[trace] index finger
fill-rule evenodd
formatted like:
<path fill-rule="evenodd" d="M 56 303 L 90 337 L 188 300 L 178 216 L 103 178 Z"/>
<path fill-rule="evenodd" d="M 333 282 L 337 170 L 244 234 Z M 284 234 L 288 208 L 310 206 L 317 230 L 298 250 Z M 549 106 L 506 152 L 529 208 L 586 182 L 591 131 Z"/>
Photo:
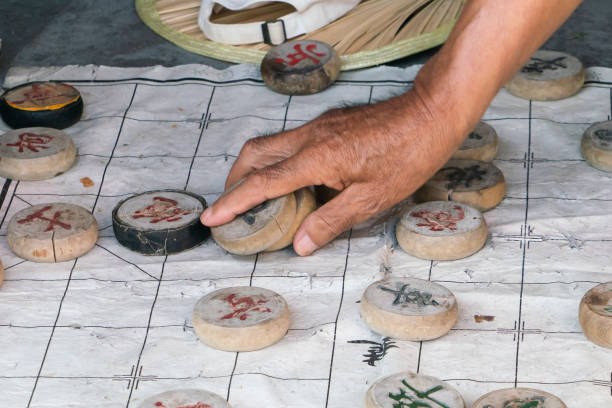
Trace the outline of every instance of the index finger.
<path fill-rule="evenodd" d="M 300 151 L 306 140 L 306 133 L 301 127 L 272 135 L 266 135 L 253 138 L 246 141 L 241 150 L 238 157 L 231 168 L 226 181 L 226 190 L 251 173 L 258 170 L 278 163 L 290 157 Z"/>
<path fill-rule="evenodd" d="M 318 178 L 314 169 L 320 167 L 313 165 L 314 158 L 310 157 L 302 151 L 298 154 L 273 165 L 257 170 L 249 175 L 233 189 L 222 196 L 211 206 L 204 211 L 201 217 L 202 224 L 209 226 L 217 226 L 229 222 L 238 215 L 243 213 L 267 200 L 279 197 L 297 190 L 303 187 L 318 183 Z"/>

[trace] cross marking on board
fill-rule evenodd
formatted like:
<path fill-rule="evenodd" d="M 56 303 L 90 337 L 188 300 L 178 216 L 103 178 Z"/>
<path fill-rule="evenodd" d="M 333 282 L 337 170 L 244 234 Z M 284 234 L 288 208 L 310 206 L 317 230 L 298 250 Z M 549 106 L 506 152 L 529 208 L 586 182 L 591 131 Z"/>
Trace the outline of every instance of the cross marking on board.
<path fill-rule="evenodd" d="M 133 364 L 132 366 L 130 374 L 113 375 L 113 381 L 122 381 L 127 380 L 128 382 L 126 389 L 130 389 L 133 380 L 135 383 L 135 389 L 137 389 L 140 381 L 156 381 L 158 376 L 150 375 L 142 375 L 143 368 L 142 364 L 137 370 Z"/>
<path fill-rule="evenodd" d="M 541 334 L 543 330 L 539 329 L 529 329 L 525 328 L 525 321 L 523 321 L 519 328 L 516 319 L 515 321 L 513 329 L 499 328 L 497 329 L 497 333 L 502 334 L 508 334 L 513 333 L 513 341 L 516 341 L 519 337 L 521 342 L 523 342 L 525 334 Z"/>
<path fill-rule="evenodd" d="M 520 234 L 512 235 L 500 235 L 496 237 L 504 238 L 507 241 L 515 241 L 520 243 L 520 248 L 522 249 L 525 242 L 527 244 L 527 248 L 529 248 L 531 242 L 542 242 L 546 240 L 545 236 L 541 235 L 537 235 L 533 234 L 533 228 L 529 225 L 521 225 L 521 229 Z"/>
<path fill-rule="evenodd" d="M 610 379 L 609 381 L 599 380 L 595 380 L 591 381 L 593 385 L 597 386 L 601 386 L 610 388 L 610 393 L 612 397 L 612 371 L 610 374 Z"/>

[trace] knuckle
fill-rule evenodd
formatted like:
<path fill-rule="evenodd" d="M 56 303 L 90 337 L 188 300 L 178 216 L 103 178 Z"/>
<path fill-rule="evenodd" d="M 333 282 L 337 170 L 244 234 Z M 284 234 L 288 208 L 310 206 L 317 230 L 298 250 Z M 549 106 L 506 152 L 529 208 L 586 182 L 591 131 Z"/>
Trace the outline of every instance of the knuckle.
<path fill-rule="evenodd" d="M 247 140 L 244 144 L 242 150 L 244 152 L 251 152 L 256 151 L 260 148 L 262 143 L 259 137 L 255 137 L 257 138 L 252 138 Z"/>
<path fill-rule="evenodd" d="M 247 177 L 248 181 L 260 189 L 267 190 L 269 186 L 271 181 L 267 171 L 264 169 L 252 173 Z"/>

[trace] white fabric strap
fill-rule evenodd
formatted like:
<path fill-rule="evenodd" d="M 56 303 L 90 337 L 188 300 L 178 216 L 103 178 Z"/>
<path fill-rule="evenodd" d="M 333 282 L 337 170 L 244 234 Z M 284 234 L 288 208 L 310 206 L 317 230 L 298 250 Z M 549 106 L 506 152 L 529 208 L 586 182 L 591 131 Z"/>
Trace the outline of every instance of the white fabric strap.
<path fill-rule="evenodd" d="M 269 43 L 274 44 L 280 44 L 286 40 L 315 30 L 342 16 L 357 4 L 360 0 L 326 1 L 313 2 L 306 8 L 284 16 L 267 24 L 265 21 L 242 24 L 219 24 L 209 21 L 213 11 L 214 2 L 205 0 L 202 4 L 198 20 L 201 29 L 209 39 L 218 42 L 234 45 L 264 42 L 264 34 L 261 26 L 266 24 L 269 34 Z M 308 2 L 298 1 L 293 3 L 294 6 L 301 6 Z"/>

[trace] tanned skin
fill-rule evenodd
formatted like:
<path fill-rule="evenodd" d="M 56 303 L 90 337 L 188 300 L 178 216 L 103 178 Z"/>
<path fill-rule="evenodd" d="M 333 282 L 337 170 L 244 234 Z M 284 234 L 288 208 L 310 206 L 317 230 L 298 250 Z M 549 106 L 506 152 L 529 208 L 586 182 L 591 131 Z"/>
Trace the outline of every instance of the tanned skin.
<path fill-rule="evenodd" d="M 208 226 L 221 225 L 266 200 L 284 195 L 306 186 L 323 185 L 343 192 L 307 217 L 295 235 L 293 246 L 298 255 L 309 255 L 347 229 L 394 205 L 418 189 L 447 161 L 480 119 L 498 91 L 526 61 L 572 13 L 581 0 L 468 0 L 463 12 L 445 45 L 421 69 L 415 80 L 413 88 L 402 95 L 373 105 L 335 109 L 298 128 L 274 135 L 255 138 L 245 143 L 227 178 L 226 188 L 245 178 L 235 189 L 223 196 L 202 214 L 201 221 Z"/>

